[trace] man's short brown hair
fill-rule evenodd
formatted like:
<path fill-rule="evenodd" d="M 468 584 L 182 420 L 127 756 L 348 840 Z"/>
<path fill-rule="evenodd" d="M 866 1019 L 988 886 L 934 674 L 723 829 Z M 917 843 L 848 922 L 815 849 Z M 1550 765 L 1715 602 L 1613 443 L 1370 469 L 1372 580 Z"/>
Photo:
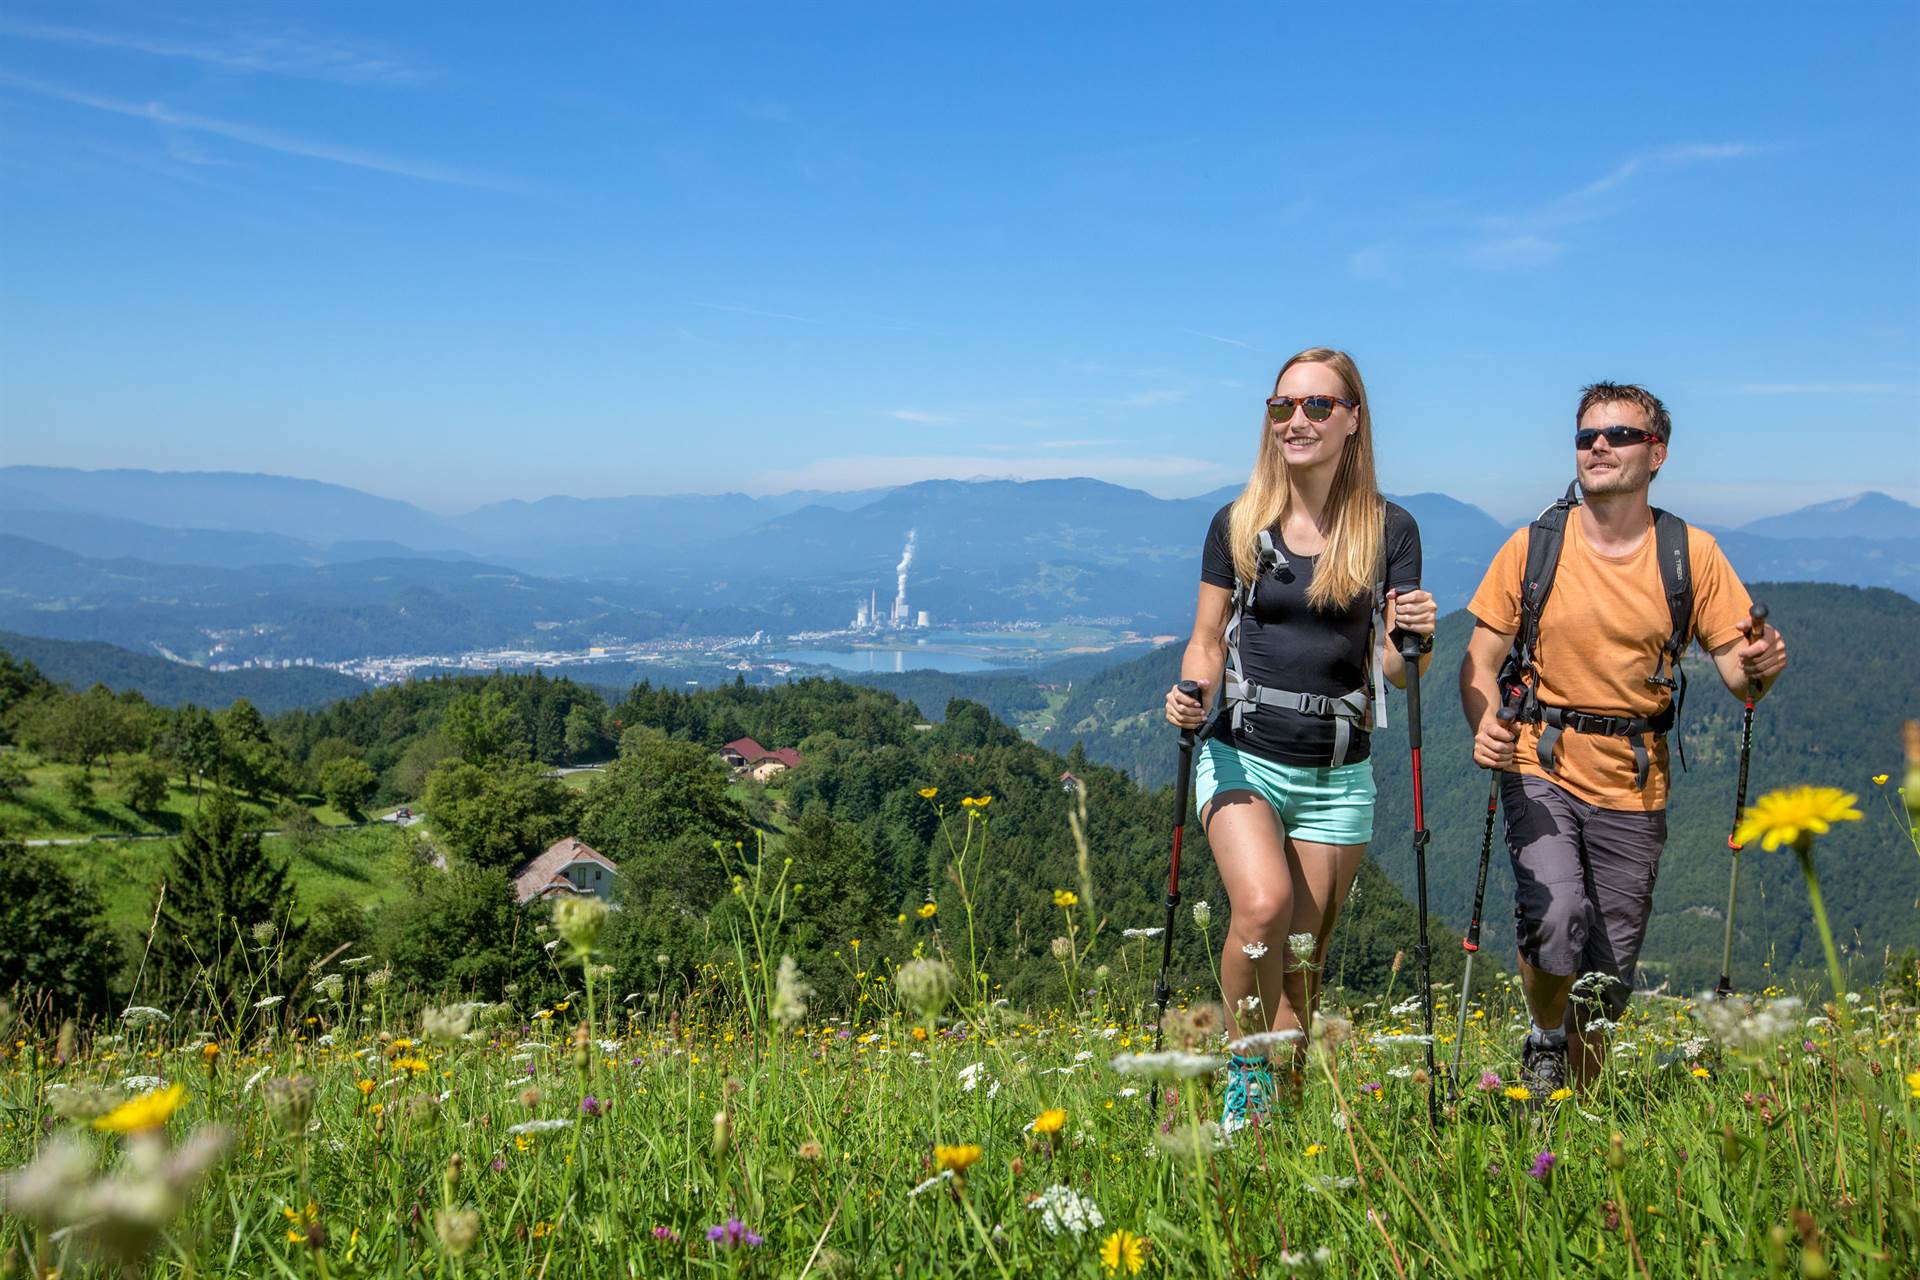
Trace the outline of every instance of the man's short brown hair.
<path fill-rule="evenodd" d="M 1670 443 L 1671 431 L 1671 418 L 1662 401 L 1641 386 L 1603 381 L 1589 385 L 1583 389 L 1576 413 L 1576 427 L 1583 420 L 1586 412 L 1595 404 L 1613 402 L 1631 403 L 1642 410 L 1650 428 L 1663 443 Z"/>

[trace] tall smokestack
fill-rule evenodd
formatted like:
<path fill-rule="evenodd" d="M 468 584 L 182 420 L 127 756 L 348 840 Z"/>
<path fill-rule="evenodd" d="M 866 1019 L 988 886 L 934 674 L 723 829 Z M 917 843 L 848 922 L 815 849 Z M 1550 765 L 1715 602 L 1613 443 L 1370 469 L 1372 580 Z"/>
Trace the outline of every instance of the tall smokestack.
<path fill-rule="evenodd" d="M 904 624 L 907 613 L 907 588 L 908 572 L 912 562 L 917 538 L 917 529 L 910 529 L 901 558 L 896 567 L 897 583 L 897 593 L 893 614 L 895 624 Z"/>

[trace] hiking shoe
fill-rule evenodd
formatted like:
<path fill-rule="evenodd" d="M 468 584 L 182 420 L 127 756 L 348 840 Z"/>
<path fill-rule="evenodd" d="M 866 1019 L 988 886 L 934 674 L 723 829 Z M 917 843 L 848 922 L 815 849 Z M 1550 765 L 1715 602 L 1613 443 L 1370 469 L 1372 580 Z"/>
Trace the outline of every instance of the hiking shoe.
<path fill-rule="evenodd" d="M 1538 1042 L 1530 1033 L 1522 1044 L 1520 1083 L 1530 1091 L 1535 1099 L 1544 1099 L 1566 1086 L 1569 1078 L 1568 1052 L 1564 1045 L 1556 1047 Z"/>
<path fill-rule="evenodd" d="M 1271 1112 L 1274 1084 L 1269 1064 L 1264 1058 L 1249 1058 L 1236 1054 L 1230 1058 L 1221 1126 L 1222 1133 L 1229 1137 L 1252 1124 L 1265 1123 Z"/>

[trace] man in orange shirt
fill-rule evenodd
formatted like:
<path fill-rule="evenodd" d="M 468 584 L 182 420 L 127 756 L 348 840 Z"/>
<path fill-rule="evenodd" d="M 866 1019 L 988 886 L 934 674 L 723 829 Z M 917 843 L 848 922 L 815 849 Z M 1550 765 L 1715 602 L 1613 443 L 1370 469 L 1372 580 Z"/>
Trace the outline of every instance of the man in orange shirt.
<path fill-rule="evenodd" d="M 1499 674 L 1519 633 L 1529 530 L 1521 529 L 1501 548 L 1469 606 L 1477 621 L 1460 673 L 1461 695 L 1478 765 L 1506 771 L 1500 790 L 1514 875 L 1520 968 L 1533 1026 L 1522 1049 L 1522 1083 L 1539 1094 L 1596 1078 L 1604 1061 L 1606 1026 L 1624 1011 L 1647 924 L 1666 827 L 1669 758 L 1662 731 L 1672 687 L 1656 678 L 1673 632 L 1648 487 L 1668 457 L 1672 421 L 1662 402 L 1641 387 L 1603 382 L 1584 388 L 1576 416 L 1575 461 L 1583 501 L 1567 512 L 1557 571 L 1538 619 L 1526 712 L 1517 723 L 1501 720 Z M 1692 584 L 1691 627 L 1728 690 L 1743 699 L 1751 682 L 1763 693 L 1786 665 L 1786 648 L 1777 627 L 1751 638 L 1748 595 L 1710 533 L 1685 529 Z"/>

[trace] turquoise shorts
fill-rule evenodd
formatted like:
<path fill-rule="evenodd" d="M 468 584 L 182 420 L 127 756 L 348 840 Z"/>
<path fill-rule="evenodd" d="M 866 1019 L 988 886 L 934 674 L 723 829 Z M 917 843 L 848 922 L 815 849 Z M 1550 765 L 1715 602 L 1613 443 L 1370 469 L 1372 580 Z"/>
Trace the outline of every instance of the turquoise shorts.
<path fill-rule="evenodd" d="M 1209 739 L 1200 746 L 1196 775 L 1198 802 L 1201 813 L 1216 795 L 1230 791 L 1249 791 L 1269 804 L 1287 837 L 1331 845 L 1361 845 L 1371 841 L 1376 788 L 1370 759 L 1333 768 L 1284 765 L 1236 748 L 1220 739 Z"/>

